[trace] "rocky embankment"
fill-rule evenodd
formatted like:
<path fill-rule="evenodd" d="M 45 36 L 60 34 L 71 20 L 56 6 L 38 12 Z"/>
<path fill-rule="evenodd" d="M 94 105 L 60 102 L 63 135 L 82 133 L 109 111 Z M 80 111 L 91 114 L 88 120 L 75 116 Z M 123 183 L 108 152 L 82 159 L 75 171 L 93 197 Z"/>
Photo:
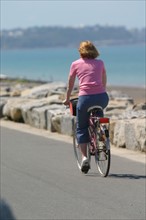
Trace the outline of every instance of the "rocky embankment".
<path fill-rule="evenodd" d="M 61 101 L 65 98 L 66 84 L 62 82 L 52 82 L 50 83 L 45 83 L 40 85 L 28 84 L 16 84 L 9 86 L 5 83 L 1 83 L 0 100 L 0 118 L 5 119 L 12 120 L 12 121 L 25 123 L 37 128 L 46 129 L 52 132 L 56 132 L 67 135 L 72 135 L 72 117 L 68 108 L 67 110 Z M 108 106 L 105 110 L 105 117 L 110 117 L 110 138 L 112 143 L 117 147 L 125 148 L 137 151 L 146 152 L 146 142 L 145 138 L 146 122 L 146 103 L 135 104 L 132 98 L 118 91 L 113 91 L 109 92 L 110 101 Z M 72 97 L 77 97 L 77 88 L 75 88 L 73 92 Z"/>

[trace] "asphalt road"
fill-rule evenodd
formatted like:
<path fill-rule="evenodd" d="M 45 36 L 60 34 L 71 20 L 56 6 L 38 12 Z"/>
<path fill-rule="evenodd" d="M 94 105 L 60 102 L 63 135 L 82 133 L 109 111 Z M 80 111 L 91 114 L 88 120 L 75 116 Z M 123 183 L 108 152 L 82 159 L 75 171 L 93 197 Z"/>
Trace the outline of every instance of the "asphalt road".
<path fill-rule="evenodd" d="M 24 132 L 1 127 L 1 214 L 1 220 L 11 219 L 16 220 L 29 220 L 33 219 L 38 220 L 61 219 L 77 219 L 124 220 L 145 220 L 145 207 L 146 204 L 145 191 L 146 176 L 144 163 L 137 162 L 113 155 L 110 172 L 107 178 L 100 177 L 97 171 L 93 159 L 91 171 L 86 176 L 79 172 L 74 157 L 71 143 L 51 139 Z"/>

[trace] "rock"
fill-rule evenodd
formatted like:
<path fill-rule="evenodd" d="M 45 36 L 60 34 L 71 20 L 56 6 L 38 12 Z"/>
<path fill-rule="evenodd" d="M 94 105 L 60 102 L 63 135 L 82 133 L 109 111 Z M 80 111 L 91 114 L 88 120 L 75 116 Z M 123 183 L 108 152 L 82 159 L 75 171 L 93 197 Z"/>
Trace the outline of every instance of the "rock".
<path fill-rule="evenodd" d="M 136 137 L 136 132 L 138 131 L 135 131 L 135 127 L 131 121 L 127 122 L 129 123 L 125 123 L 125 141 L 126 147 L 127 149 L 136 150 L 141 150 L 141 147 L 139 142 Z"/>
<path fill-rule="evenodd" d="M 31 92 L 31 89 L 27 89 L 29 88 L 25 89 L 21 92 L 21 97 L 28 97 Z"/>
<path fill-rule="evenodd" d="M 55 111 L 54 110 L 50 110 L 46 112 L 47 116 L 47 130 L 52 131 L 50 132 L 55 132 L 56 130 L 53 125 L 52 123 L 52 119 L 55 115 Z"/>
<path fill-rule="evenodd" d="M 114 133 L 113 142 L 113 144 L 117 147 L 121 147 L 136 151 L 137 150 L 144 152 L 146 152 L 146 142 L 145 138 L 146 130 L 145 123 L 145 119 L 141 119 L 137 118 L 136 119 L 126 120 L 120 120 L 116 121 L 115 125 L 112 132 Z"/>
<path fill-rule="evenodd" d="M 105 110 L 105 116 L 108 117 L 112 118 L 113 119 L 118 119 L 123 113 L 126 109 L 132 109 L 133 105 L 132 106 L 131 102 L 127 101 L 127 98 L 126 100 L 124 99 L 117 99 L 113 100 L 110 100 L 108 105 L 106 109 Z"/>
<path fill-rule="evenodd" d="M 0 102 L 0 117 L 1 119 L 4 115 L 3 114 L 3 108 L 7 101 L 6 99 L 2 99 L 1 97 Z"/>
<path fill-rule="evenodd" d="M 73 135 L 72 122 L 72 118 L 73 120 L 74 116 L 72 116 L 69 114 L 67 115 L 63 115 L 61 118 L 61 134 L 65 134 L 71 136 Z"/>
<path fill-rule="evenodd" d="M 145 110 L 146 110 L 146 103 L 140 103 L 135 105 L 134 104 L 133 109 L 134 111 Z"/>
<path fill-rule="evenodd" d="M 106 111 L 104 115 L 106 116 L 104 117 L 108 117 L 112 119 L 119 119 L 119 117 L 123 114 L 124 110 L 122 109 L 118 109 L 116 108 L 110 111 Z"/>
<path fill-rule="evenodd" d="M 113 132 L 114 133 L 113 140 L 113 144 L 117 147 L 125 148 L 126 147 L 125 140 L 125 122 L 121 120 L 118 120 L 115 124 Z"/>
<path fill-rule="evenodd" d="M 48 108 L 47 104 L 46 106 L 39 107 L 35 107 L 27 113 L 27 115 L 29 114 L 28 118 L 29 120 L 28 124 L 29 124 L 34 127 L 39 128 L 46 129 L 47 125 L 46 127 L 46 112 Z"/>
<path fill-rule="evenodd" d="M 33 126 L 39 128 L 43 129 L 47 129 L 47 121 L 48 123 L 47 115 L 47 111 L 51 111 L 52 109 L 52 111 L 59 110 L 57 111 L 62 112 L 63 106 L 58 104 L 54 104 L 50 105 L 46 105 L 41 107 L 36 107 L 32 109 L 30 116 L 31 118 L 29 123 Z M 53 122 L 48 122 L 51 123 Z"/>
<path fill-rule="evenodd" d="M 9 117 L 7 118 L 11 118 L 14 121 L 21 122 L 23 121 L 28 124 L 32 124 L 31 121 L 31 115 L 30 117 L 31 112 L 34 107 L 41 107 L 43 106 L 57 103 L 58 104 L 62 102 L 59 99 L 59 95 L 55 95 L 45 98 L 41 99 L 31 99 L 23 97 L 15 98 L 8 99 L 7 103 L 4 105 L 3 110 L 3 115 Z"/>
<path fill-rule="evenodd" d="M 15 90 L 11 92 L 10 96 L 12 97 L 21 96 L 21 91 L 17 90 Z"/>
<path fill-rule="evenodd" d="M 61 122 L 62 114 L 58 114 L 53 117 L 52 118 L 52 127 L 53 129 L 52 130 L 56 132 L 61 133 Z"/>
<path fill-rule="evenodd" d="M 137 123 L 134 123 L 134 127 L 136 134 L 136 138 L 140 146 L 140 150 L 143 152 L 146 152 L 146 123 L 145 119 L 141 119 L 141 120 L 136 119 L 137 121 Z M 137 131 L 138 129 L 138 133 Z"/>
<path fill-rule="evenodd" d="M 114 130 L 116 122 L 115 120 L 111 120 L 110 118 L 110 127 L 109 131 L 110 137 L 110 141 L 113 145 L 114 135 Z"/>
<path fill-rule="evenodd" d="M 21 108 L 14 106 L 16 107 L 11 108 L 10 115 L 10 117 L 13 121 L 18 122 L 23 122 L 23 120 L 21 112 Z"/>
<path fill-rule="evenodd" d="M 106 109 L 106 111 L 110 111 L 114 109 L 124 110 L 130 107 L 130 106 L 134 106 L 133 105 L 130 100 L 130 103 L 129 100 L 125 99 L 121 99 L 117 98 L 119 99 L 109 100 L 109 103 Z"/>
<path fill-rule="evenodd" d="M 10 87 L 6 87 L 5 90 L 8 94 L 9 93 L 11 92 L 11 88 Z"/>
<path fill-rule="evenodd" d="M 35 87 L 31 89 L 29 94 L 28 95 L 29 98 L 36 98 L 34 99 L 43 98 L 49 96 L 53 94 L 60 94 L 66 90 L 66 84 L 62 82 L 53 82 L 51 83 L 43 84 L 43 85 Z"/>
<path fill-rule="evenodd" d="M 60 134 L 61 130 L 60 126 L 61 122 L 60 121 L 62 116 L 64 113 L 63 109 L 65 108 L 63 106 L 62 109 L 51 109 L 47 111 L 47 130 L 51 131 L 52 132 L 59 132 Z"/>
<path fill-rule="evenodd" d="M 119 117 L 119 119 L 127 119 L 142 118 L 146 118 L 146 112 L 143 110 L 134 111 L 132 110 L 127 110 L 123 112 Z"/>
<path fill-rule="evenodd" d="M 48 106 L 52 104 L 60 104 L 61 101 L 57 100 L 59 99 L 59 95 L 53 95 L 55 96 L 51 96 L 46 98 L 38 99 L 34 99 L 26 98 L 27 101 L 21 104 L 21 107 L 20 107 L 23 120 L 26 124 L 28 124 L 33 125 L 34 121 L 32 118 L 32 111 L 33 109 L 38 107 L 39 109 L 39 107 Z"/>
<path fill-rule="evenodd" d="M 28 102 L 28 100 L 27 99 L 17 98 L 10 98 L 12 99 L 8 99 L 7 103 L 4 105 L 3 110 L 3 115 L 11 119 L 16 122 L 22 122 L 23 120 L 21 109 L 21 107 L 23 104 Z"/>
<path fill-rule="evenodd" d="M 52 132 L 56 132 L 67 135 L 72 136 L 72 121 L 73 117 L 70 113 L 69 109 L 65 110 L 65 106 L 62 105 L 62 101 L 65 97 L 66 85 L 65 83 L 58 82 L 54 82 L 41 85 L 42 86 L 37 86 L 31 89 L 24 86 L 18 85 L 11 88 L 11 95 L 18 96 L 21 91 L 21 96 L 17 97 L 9 97 L 8 99 L 2 98 L 6 101 L 1 101 L 0 106 L 0 117 L 6 116 L 12 120 L 18 122 L 23 122 L 37 128 L 46 129 Z M 135 105 L 133 103 L 133 99 L 116 91 L 113 91 L 109 94 L 110 98 L 109 104 L 105 110 L 105 117 L 110 117 L 110 137 L 111 143 L 118 147 L 119 147 L 146 152 L 145 129 L 146 107 L 146 103 L 142 103 Z M 77 97 L 78 87 L 72 92 L 72 97 Z"/>
<path fill-rule="evenodd" d="M 123 92 L 115 90 L 113 90 L 109 92 L 108 93 L 110 100 L 117 100 L 115 99 L 120 100 L 126 100 L 131 102 L 133 100 L 131 96 L 130 98 L 127 94 L 124 94 Z"/>
<path fill-rule="evenodd" d="M 122 101 L 126 102 L 126 105 L 130 104 L 134 104 L 134 102 L 133 98 L 126 96 L 128 97 L 118 97 L 114 99 L 117 101 Z"/>

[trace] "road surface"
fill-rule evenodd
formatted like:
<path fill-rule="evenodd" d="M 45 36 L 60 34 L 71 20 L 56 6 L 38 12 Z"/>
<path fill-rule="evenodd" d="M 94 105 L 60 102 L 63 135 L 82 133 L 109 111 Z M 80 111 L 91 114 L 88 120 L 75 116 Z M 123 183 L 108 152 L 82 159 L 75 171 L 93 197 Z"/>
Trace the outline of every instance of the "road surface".
<path fill-rule="evenodd" d="M 92 168 L 86 176 L 80 173 L 76 164 L 73 153 L 72 144 L 66 140 L 57 140 L 43 136 L 30 133 L 24 129 L 12 129 L 2 126 L 1 131 L 1 216 L 2 220 L 10 219 L 17 220 L 31 220 L 68 219 L 76 219 L 125 220 L 132 220 L 136 219 L 141 220 L 145 220 L 145 207 L 146 203 L 145 194 L 145 179 L 146 181 L 145 165 L 143 162 L 139 162 L 122 157 L 112 155 L 112 162 L 109 176 L 106 178 L 100 177 L 97 171 L 93 159 L 92 164 Z"/>

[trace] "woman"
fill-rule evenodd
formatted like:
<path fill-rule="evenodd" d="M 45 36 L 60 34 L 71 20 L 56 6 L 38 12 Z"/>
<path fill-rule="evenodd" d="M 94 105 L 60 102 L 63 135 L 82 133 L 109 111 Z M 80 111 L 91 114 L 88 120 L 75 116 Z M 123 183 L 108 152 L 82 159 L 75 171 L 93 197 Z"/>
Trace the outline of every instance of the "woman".
<path fill-rule="evenodd" d="M 87 144 L 89 141 L 88 126 L 88 122 L 89 116 L 87 112 L 88 108 L 94 105 L 99 105 L 104 109 L 108 104 L 109 99 L 106 90 L 106 86 L 107 80 L 105 67 L 103 61 L 99 59 L 95 59 L 100 55 L 98 51 L 91 41 L 87 41 L 81 42 L 79 47 L 80 59 L 76 60 L 71 64 L 68 82 L 68 86 L 66 95 L 66 99 L 63 102 L 63 104 L 68 105 L 69 103 L 71 93 L 73 89 L 76 76 L 78 77 L 79 83 L 79 92 L 78 96 L 79 96 L 77 107 L 77 140 L 82 153 L 82 158 L 81 171 L 86 172 L 90 169 L 90 165 L 87 156 Z"/>

